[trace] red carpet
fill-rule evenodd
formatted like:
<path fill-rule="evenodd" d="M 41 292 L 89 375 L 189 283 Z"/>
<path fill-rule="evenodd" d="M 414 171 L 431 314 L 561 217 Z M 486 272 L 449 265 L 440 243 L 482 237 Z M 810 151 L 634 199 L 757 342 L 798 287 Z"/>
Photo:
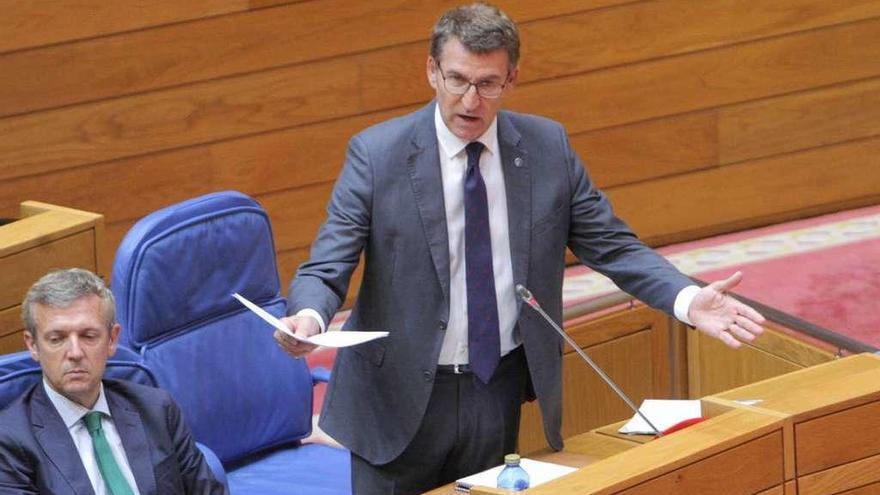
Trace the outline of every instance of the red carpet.
<path fill-rule="evenodd" d="M 880 240 L 876 239 L 751 264 L 741 267 L 744 272 L 744 279 L 736 291 L 744 296 L 880 349 L 880 315 L 877 310 L 880 299 Z M 704 280 L 716 280 L 728 277 L 736 269 L 726 269 L 701 273 L 697 276 Z"/>

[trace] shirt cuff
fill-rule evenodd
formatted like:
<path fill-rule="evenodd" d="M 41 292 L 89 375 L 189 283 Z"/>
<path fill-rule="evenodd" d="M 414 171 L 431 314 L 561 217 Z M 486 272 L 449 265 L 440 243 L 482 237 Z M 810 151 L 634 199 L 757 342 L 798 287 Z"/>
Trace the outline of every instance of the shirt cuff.
<path fill-rule="evenodd" d="M 297 312 L 295 316 L 309 316 L 314 318 L 318 323 L 322 334 L 326 331 L 326 325 L 321 316 L 316 310 L 310 308 L 306 308 Z"/>
<path fill-rule="evenodd" d="M 674 312 L 677 319 L 690 326 L 694 326 L 688 315 L 691 304 L 696 295 L 699 291 L 700 287 L 696 285 L 692 285 L 681 289 L 676 298 L 674 304 Z"/>

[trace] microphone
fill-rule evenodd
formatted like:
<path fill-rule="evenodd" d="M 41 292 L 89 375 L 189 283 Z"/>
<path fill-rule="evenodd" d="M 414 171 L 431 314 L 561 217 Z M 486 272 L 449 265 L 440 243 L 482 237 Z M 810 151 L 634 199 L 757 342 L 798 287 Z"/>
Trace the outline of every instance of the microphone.
<path fill-rule="evenodd" d="M 521 284 L 517 284 L 515 288 L 517 294 L 525 303 L 542 316 L 557 332 L 603 380 L 636 414 L 642 418 L 655 433 L 657 437 L 664 436 L 635 405 L 629 397 L 618 386 L 581 348 L 560 326 L 555 323 L 541 307 L 530 291 Z"/>

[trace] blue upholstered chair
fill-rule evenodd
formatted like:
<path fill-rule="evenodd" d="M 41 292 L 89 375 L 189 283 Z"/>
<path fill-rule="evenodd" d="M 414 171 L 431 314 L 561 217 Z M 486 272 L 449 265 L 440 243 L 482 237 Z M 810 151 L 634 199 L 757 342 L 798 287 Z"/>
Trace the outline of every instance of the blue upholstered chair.
<path fill-rule="evenodd" d="M 158 383 L 175 397 L 196 439 L 214 450 L 226 468 L 231 492 L 236 495 L 307 494 L 350 494 L 349 452 L 324 445 L 300 443 L 312 430 L 313 378 L 304 360 L 291 359 L 278 348 L 272 337 L 273 330 L 230 296 L 236 291 L 278 317 L 285 313 L 286 301 L 281 295 L 271 228 L 267 213 L 252 199 L 238 192 L 220 192 L 189 200 L 152 213 L 134 225 L 117 250 L 111 286 L 117 300 L 119 322 L 123 325 L 123 342 L 139 352 L 144 363 L 154 372 Z"/>
<path fill-rule="evenodd" d="M 4 408 L 30 388 L 41 379 L 42 372 L 39 364 L 32 359 L 29 352 L 25 351 L 0 356 L 0 409 Z M 104 374 L 105 378 L 130 381 L 141 384 L 156 387 L 157 383 L 154 374 L 141 361 L 139 356 L 129 349 L 119 346 L 115 355 L 108 360 Z M 224 469 L 216 455 L 204 445 L 196 443 L 204 455 L 210 467 L 220 481 L 228 485 Z"/>

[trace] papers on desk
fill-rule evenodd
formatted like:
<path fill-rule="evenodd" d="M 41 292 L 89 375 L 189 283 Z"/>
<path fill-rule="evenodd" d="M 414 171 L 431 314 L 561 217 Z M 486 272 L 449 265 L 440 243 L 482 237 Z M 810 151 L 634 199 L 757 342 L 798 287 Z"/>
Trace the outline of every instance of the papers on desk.
<path fill-rule="evenodd" d="M 648 400 L 643 401 L 638 410 L 661 432 L 685 420 L 701 417 L 701 404 L 699 400 Z M 654 430 L 636 413 L 625 425 L 618 430 L 620 433 L 631 434 L 655 434 Z"/>
<path fill-rule="evenodd" d="M 389 332 L 381 331 L 338 331 L 326 332 L 307 338 L 301 338 L 293 333 L 279 320 L 269 313 L 239 294 L 234 292 L 233 297 L 235 298 L 251 311 L 273 327 L 281 331 L 297 340 L 320 346 L 332 347 L 336 348 L 345 347 L 356 345 L 387 336 Z"/>
<path fill-rule="evenodd" d="M 577 470 L 577 468 L 551 463 L 523 458 L 520 461 L 520 466 L 529 474 L 530 482 L 530 488 L 534 487 L 551 480 L 573 472 Z M 482 472 L 471 475 L 456 481 L 455 486 L 455 490 L 461 492 L 469 492 L 472 486 L 497 487 L 497 478 L 504 466 L 500 465 Z"/>

